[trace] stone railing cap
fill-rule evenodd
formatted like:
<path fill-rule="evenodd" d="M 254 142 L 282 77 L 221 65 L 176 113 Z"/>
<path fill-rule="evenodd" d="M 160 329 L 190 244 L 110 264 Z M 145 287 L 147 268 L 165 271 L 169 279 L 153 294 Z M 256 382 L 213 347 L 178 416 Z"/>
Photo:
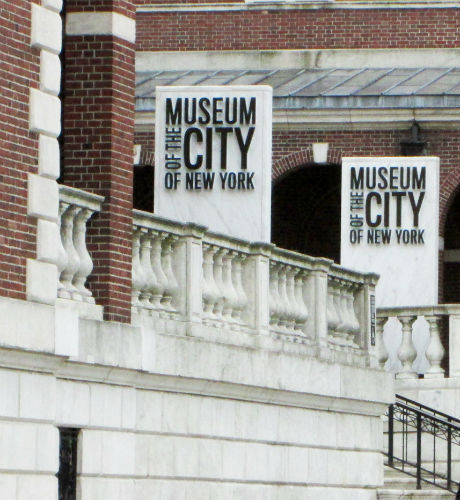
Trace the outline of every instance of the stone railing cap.
<path fill-rule="evenodd" d="M 86 208 L 95 211 L 100 211 L 103 202 L 105 198 L 102 196 L 98 195 L 76 188 L 63 185 L 59 185 L 59 198 L 61 202 L 63 202 L 76 205 L 82 208 Z"/>

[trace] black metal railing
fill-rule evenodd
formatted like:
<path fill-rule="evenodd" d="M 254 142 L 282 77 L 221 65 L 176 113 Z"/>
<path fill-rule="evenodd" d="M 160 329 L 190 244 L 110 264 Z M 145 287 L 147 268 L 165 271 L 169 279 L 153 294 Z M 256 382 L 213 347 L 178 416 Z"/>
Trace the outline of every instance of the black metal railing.
<path fill-rule="evenodd" d="M 453 464 L 460 468 L 460 420 L 397 394 L 395 403 L 388 408 L 388 448 L 387 452 L 388 460 L 387 465 L 416 478 L 417 489 L 422 489 L 422 483 L 428 483 L 456 493 L 459 487 L 459 482 L 453 479 Z M 460 471 L 456 470 L 454 475 L 460 476 Z"/>

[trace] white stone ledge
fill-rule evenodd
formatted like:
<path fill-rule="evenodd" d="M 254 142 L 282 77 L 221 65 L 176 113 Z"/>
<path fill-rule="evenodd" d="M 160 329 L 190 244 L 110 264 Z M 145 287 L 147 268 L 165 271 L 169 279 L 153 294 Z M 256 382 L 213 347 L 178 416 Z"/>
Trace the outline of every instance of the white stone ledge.
<path fill-rule="evenodd" d="M 120 491 L 126 491 L 126 498 L 135 498 L 139 500 L 148 500 L 160 498 L 182 498 L 185 490 L 190 498 L 197 499 L 201 498 L 228 499 L 232 498 L 247 499 L 267 499 L 271 498 L 313 500 L 376 500 L 375 489 L 363 488 L 332 487 L 312 485 L 308 486 L 288 485 L 269 485 L 245 483 L 234 483 L 223 481 L 210 481 L 202 480 L 198 481 L 178 479 L 150 479 L 146 478 L 133 480 L 127 479 L 103 478 L 80 476 L 80 485 L 83 499 L 104 500 L 108 498 L 117 498 Z"/>
<path fill-rule="evenodd" d="M 47 50 L 41 50 L 40 59 L 40 89 L 43 91 L 51 94 L 57 96 L 60 90 L 61 76 L 61 63 L 58 55 L 52 53 Z"/>
<path fill-rule="evenodd" d="M 57 265 L 59 257 L 60 231 L 56 222 L 39 219 L 37 225 L 37 258 L 39 261 L 46 262 Z"/>
<path fill-rule="evenodd" d="M 31 41 L 32 47 L 46 49 L 56 54 L 60 53 L 62 46 L 62 21 L 59 13 L 33 3 L 32 4 L 32 18 Z"/>
<path fill-rule="evenodd" d="M 30 216 L 49 220 L 54 222 L 58 222 L 59 196 L 58 184 L 53 180 L 33 174 L 29 174 L 28 181 L 28 207 L 27 214 Z"/>
<path fill-rule="evenodd" d="M 80 207 L 89 209 L 93 211 L 100 211 L 104 200 L 104 196 L 97 195 L 81 189 L 75 188 L 61 184 L 59 187 L 59 195 L 60 201 L 68 204 L 75 205 Z"/>
<path fill-rule="evenodd" d="M 136 71 L 175 71 L 181 68 L 188 70 L 203 70 L 219 68 L 221 70 L 266 70 L 311 68 L 320 69 L 345 68 L 349 69 L 405 67 L 413 68 L 422 67 L 459 67 L 460 49 L 456 48 L 438 49 L 397 48 L 395 49 L 306 49 L 300 50 L 292 49 L 280 50 L 194 51 L 181 52 L 177 51 L 161 51 L 157 52 L 141 51 L 136 52 Z"/>
<path fill-rule="evenodd" d="M 132 371 L 141 367 L 141 330 L 129 327 L 129 334 L 126 326 L 116 329 L 112 326 L 84 320 L 80 322 L 80 350 L 78 358 L 80 364 L 68 363 L 59 371 L 58 376 L 79 379 L 83 378 L 120 385 L 130 385 L 163 391 L 204 395 L 322 410 L 377 416 L 383 414 L 394 397 L 392 375 L 381 371 L 336 365 L 313 358 L 265 350 L 223 345 L 194 338 L 156 335 L 156 343 L 151 352 L 143 353 L 155 361 L 151 367 L 152 373 Z M 176 355 L 186 351 L 186 357 Z M 158 356 L 158 352 L 171 354 Z M 266 366 L 272 367 L 268 374 Z M 305 388 L 315 392 L 306 393 Z M 223 371 L 227 375 L 222 379 Z"/>
<path fill-rule="evenodd" d="M 36 89 L 30 88 L 29 113 L 29 129 L 34 132 L 43 133 L 52 137 L 57 138 L 61 131 L 61 103 L 58 97 Z"/>
<path fill-rule="evenodd" d="M 27 300 L 47 304 L 53 304 L 57 297 L 57 292 L 58 274 L 56 265 L 31 259 L 27 259 L 26 292 Z M 49 333 L 54 334 L 54 329 L 53 327 Z M 32 327 L 32 329 L 38 328 L 37 327 L 36 323 Z"/>
<path fill-rule="evenodd" d="M 65 30 L 66 35 L 111 35 L 125 40 L 134 44 L 136 32 L 135 25 L 135 20 L 121 14 L 113 12 L 75 12 L 67 14 Z"/>
<path fill-rule="evenodd" d="M 46 305 L 2 297 L 0 301 L 0 345 L 11 349 L 0 349 L 0 366 L 23 367 L 27 369 L 32 368 L 38 370 L 54 366 L 50 359 L 46 357 L 43 359 L 40 351 L 50 352 L 54 351 L 54 313 L 52 308 Z M 48 264 L 31 261 L 39 266 L 51 266 Z M 25 351 L 12 350 L 13 346 Z M 56 357 L 55 361 L 63 361 Z M 29 361 L 33 363 L 29 366 Z"/>
<path fill-rule="evenodd" d="M 350 9 L 354 10 L 363 9 L 418 9 L 422 8 L 429 9 L 450 8 L 455 9 L 460 6 L 459 1 L 443 0 L 433 0 L 425 1 L 421 0 L 379 1 L 366 0 L 360 1 L 350 1 L 312 0 L 308 1 L 302 0 L 246 0 L 246 3 L 237 4 L 233 3 L 223 3 L 213 4 L 209 3 L 197 4 L 184 3 L 184 4 L 165 3 L 154 5 L 146 5 L 137 8 L 137 13 L 181 11 L 225 11 L 258 10 L 280 10 L 293 9 L 297 10 L 301 9 L 305 10 L 326 9 Z"/>
<path fill-rule="evenodd" d="M 273 117 L 273 131 L 306 130 L 370 130 L 400 130 L 409 130 L 414 119 L 426 128 L 442 130 L 453 130 L 457 131 L 460 124 L 460 116 L 457 108 L 431 109 L 426 108 L 414 109 L 395 109 L 382 108 L 378 109 L 327 109 L 315 110 L 311 109 L 305 110 L 274 110 Z M 137 111 L 135 115 L 135 128 L 137 132 L 152 132 L 152 126 L 155 122 L 155 112 L 149 112 Z"/>
<path fill-rule="evenodd" d="M 39 151 L 38 172 L 40 176 L 54 180 L 58 178 L 60 174 L 60 154 L 59 143 L 57 139 L 40 133 L 39 140 Z"/>
<path fill-rule="evenodd" d="M 54 11 L 59 12 L 63 9 L 62 8 L 63 0 L 42 0 L 42 6 Z"/>

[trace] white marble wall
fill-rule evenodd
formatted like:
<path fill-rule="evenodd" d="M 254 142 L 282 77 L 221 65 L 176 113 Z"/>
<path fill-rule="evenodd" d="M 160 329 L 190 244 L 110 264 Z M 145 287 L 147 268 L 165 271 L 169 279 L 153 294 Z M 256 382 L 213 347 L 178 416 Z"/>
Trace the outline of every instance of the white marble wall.
<path fill-rule="evenodd" d="M 4 437 L 0 454 L 0 499 L 57 499 L 58 426 L 80 427 L 78 492 L 80 500 L 209 499 L 214 498 L 375 500 L 375 487 L 382 483 L 382 426 L 380 416 L 392 399 L 393 385 L 392 377 L 382 371 L 320 361 L 291 343 L 289 349 L 280 350 L 278 340 L 255 347 L 225 344 L 207 339 L 157 332 L 145 326 L 130 326 L 80 318 L 77 323 L 78 351 L 71 357 L 53 355 L 53 345 L 44 346 L 42 353 L 21 348 L 0 329 L 0 387 L 3 395 L 0 402 L 0 435 Z M 53 318 L 54 307 L 8 300 L 6 304 L 20 303 L 24 307 L 15 309 L 25 317 L 36 317 L 45 307 Z M 54 333 L 52 322 L 35 326 Z"/>

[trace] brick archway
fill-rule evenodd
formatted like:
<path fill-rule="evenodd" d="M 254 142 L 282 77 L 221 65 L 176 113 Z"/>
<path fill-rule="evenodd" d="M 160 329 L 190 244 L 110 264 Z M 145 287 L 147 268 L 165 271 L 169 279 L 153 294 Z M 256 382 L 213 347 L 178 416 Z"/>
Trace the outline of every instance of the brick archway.
<path fill-rule="evenodd" d="M 460 189 L 460 171 L 457 169 L 453 169 L 449 174 L 445 176 L 440 186 L 439 214 L 440 216 L 440 235 L 444 235 L 447 216 L 452 204 Z"/>
<path fill-rule="evenodd" d="M 291 171 L 295 170 L 302 166 L 310 165 L 314 165 L 312 145 L 311 144 L 305 148 L 285 156 L 279 159 L 273 164 L 272 171 L 272 181 L 277 182 L 283 177 Z M 330 145 L 328 149 L 327 162 L 329 164 L 340 165 L 342 160 L 342 149 Z"/>
<path fill-rule="evenodd" d="M 334 163 L 315 164 L 306 149 L 300 155 L 290 157 L 290 168 L 286 168 L 283 173 L 278 175 L 272 189 L 272 242 L 280 247 L 317 257 L 326 257 L 339 262 L 340 258 L 340 189 L 341 169 L 340 164 Z"/>

